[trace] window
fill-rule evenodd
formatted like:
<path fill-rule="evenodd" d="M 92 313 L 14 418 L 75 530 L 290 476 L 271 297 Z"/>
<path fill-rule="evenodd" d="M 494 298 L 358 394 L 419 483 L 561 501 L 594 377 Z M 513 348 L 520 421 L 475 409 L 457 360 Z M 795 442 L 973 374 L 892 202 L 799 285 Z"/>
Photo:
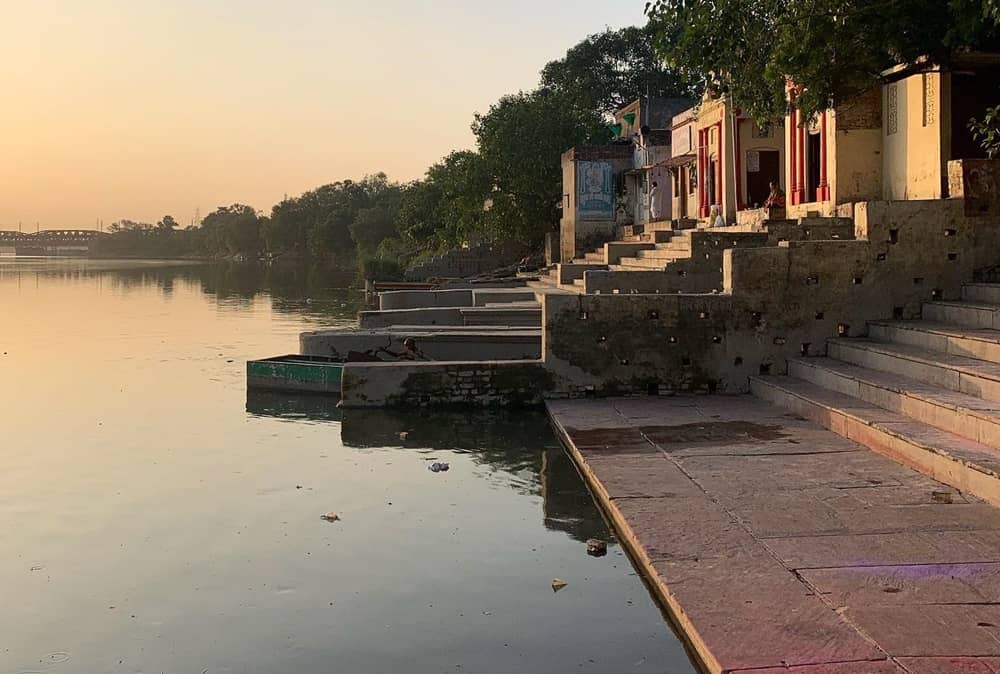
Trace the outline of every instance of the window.
<path fill-rule="evenodd" d="M 761 139 L 772 138 L 773 130 L 771 123 L 758 124 L 757 122 L 753 122 L 752 126 L 751 137 L 757 139 Z"/>

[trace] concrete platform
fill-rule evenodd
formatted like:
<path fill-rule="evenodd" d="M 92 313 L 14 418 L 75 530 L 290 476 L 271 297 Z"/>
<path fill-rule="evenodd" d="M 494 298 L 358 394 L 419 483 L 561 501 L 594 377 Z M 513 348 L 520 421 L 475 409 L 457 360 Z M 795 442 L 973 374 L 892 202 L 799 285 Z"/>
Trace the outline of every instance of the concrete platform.
<path fill-rule="evenodd" d="M 750 397 L 701 396 L 548 402 L 549 415 L 595 495 L 678 626 L 709 672 L 829 674 L 1000 672 L 1000 510 L 818 426 L 793 413 Z"/>
<path fill-rule="evenodd" d="M 541 329 L 535 329 L 487 326 L 483 328 L 471 328 L 464 326 L 410 326 L 395 326 L 388 328 L 370 330 L 354 329 L 332 329 L 304 332 L 300 334 L 300 354 L 346 358 L 351 351 L 362 352 L 382 349 L 394 353 L 402 353 L 405 338 L 414 338 L 420 351 L 429 359 L 438 361 L 505 360 L 532 360 L 541 358 Z"/>

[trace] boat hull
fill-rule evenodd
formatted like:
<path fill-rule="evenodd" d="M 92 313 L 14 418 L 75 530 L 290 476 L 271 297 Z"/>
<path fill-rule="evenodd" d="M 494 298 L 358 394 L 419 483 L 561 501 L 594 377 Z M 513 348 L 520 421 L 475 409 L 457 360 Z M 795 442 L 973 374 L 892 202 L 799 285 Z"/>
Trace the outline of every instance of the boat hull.
<path fill-rule="evenodd" d="M 318 356 L 288 355 L 247 362 L 247 386 L 252 389 L 294 392 L 304 392 L 340 395 L 343 366 L 343 362 L 335 359 Z"/>

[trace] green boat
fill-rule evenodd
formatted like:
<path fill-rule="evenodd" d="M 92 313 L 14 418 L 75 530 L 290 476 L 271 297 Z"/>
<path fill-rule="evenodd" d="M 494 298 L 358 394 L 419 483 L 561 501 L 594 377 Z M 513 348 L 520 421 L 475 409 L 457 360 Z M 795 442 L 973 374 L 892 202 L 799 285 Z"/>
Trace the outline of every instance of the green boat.
<path fill-rule="evenodd" d="M 320 356 L 298 355 L 287 355 L 247 362 L 247 387 L 253 389 L 265 389 L 279 391 L 324 393 L 340 395 L 343 364 L 342 360 Z"/>

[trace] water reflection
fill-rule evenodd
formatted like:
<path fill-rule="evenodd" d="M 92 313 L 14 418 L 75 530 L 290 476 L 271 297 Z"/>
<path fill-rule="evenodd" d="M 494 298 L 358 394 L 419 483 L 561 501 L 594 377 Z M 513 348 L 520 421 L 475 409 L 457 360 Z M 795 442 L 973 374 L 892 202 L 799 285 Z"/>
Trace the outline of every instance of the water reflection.
<path fill-rule="evenodd" d="M 178 285 L 197 287 L 206 295 L 230 307 L 249 307 L 258 297 L 270 297 L 273 312 L 327 318 L 354 320 L 363 305 L 363 291 L 357 284 L 357 274 L 352 271 L 337 270 L 322 266 L 240 264 L 227 262 L 102 260 L 45 258 L 0 258 L 0 281 L 12 281 L 18 284 L 37 284 L 40 280 L 76 283 L 91 281 L 110 291 L 125 294 L 154 289 L 167 298 L 172 295 Z"/>
<path fill-rule="evenodd" d="M 520 412 L 476 415 L 337 411 L 333 399 L 246 395 L 245 360 L 295 350 L 299 331 L 352 323 L 361 294 L 319 273 L 205 265 L 0 260 L 0 296 L 6 314 L 0 336 L 0 582 L 6 602 L 0 616 L 0 672 L 249 672 L 438 674 L 442 672 L 689 672 L 690 664 L 618 545 L 601 559 L 587 556 L 583 539 L 608 536 L 607 529 L 543 417 Z M 450 462 L 448 473 L 427 471 L 431 460 Z M 554 576 L 570 582 L 557 596 L 549 588 Z M 334 525 L 318 517 L 332 510 L 342 515 Z"/>
<path fill-rule="evenodd" d="M 248 391 L 246 410 L 252 415 L 298 422 L 306 421 L 317 423 L 341 422 L 341 439 L 345 447 L 392 450 L 405 449 L 430 455 L 438 451 L 465 453 L 477 463 L 493 471 L 505 473 L 504 483 L 542 498 L 542 521 L 547 529 L 564 532 L 575 540 L 583 542 L 590 538 L 609 538 L 613 535 L 585 487 L 572 461 L 555 438 L 547 419 L 542 413 L 533 411 L 485 410 L 468 411 L 344 410 L 336 408 L 336 400 L 328 396 L 290 396 L 286 394 L 262 391 Z"/>

